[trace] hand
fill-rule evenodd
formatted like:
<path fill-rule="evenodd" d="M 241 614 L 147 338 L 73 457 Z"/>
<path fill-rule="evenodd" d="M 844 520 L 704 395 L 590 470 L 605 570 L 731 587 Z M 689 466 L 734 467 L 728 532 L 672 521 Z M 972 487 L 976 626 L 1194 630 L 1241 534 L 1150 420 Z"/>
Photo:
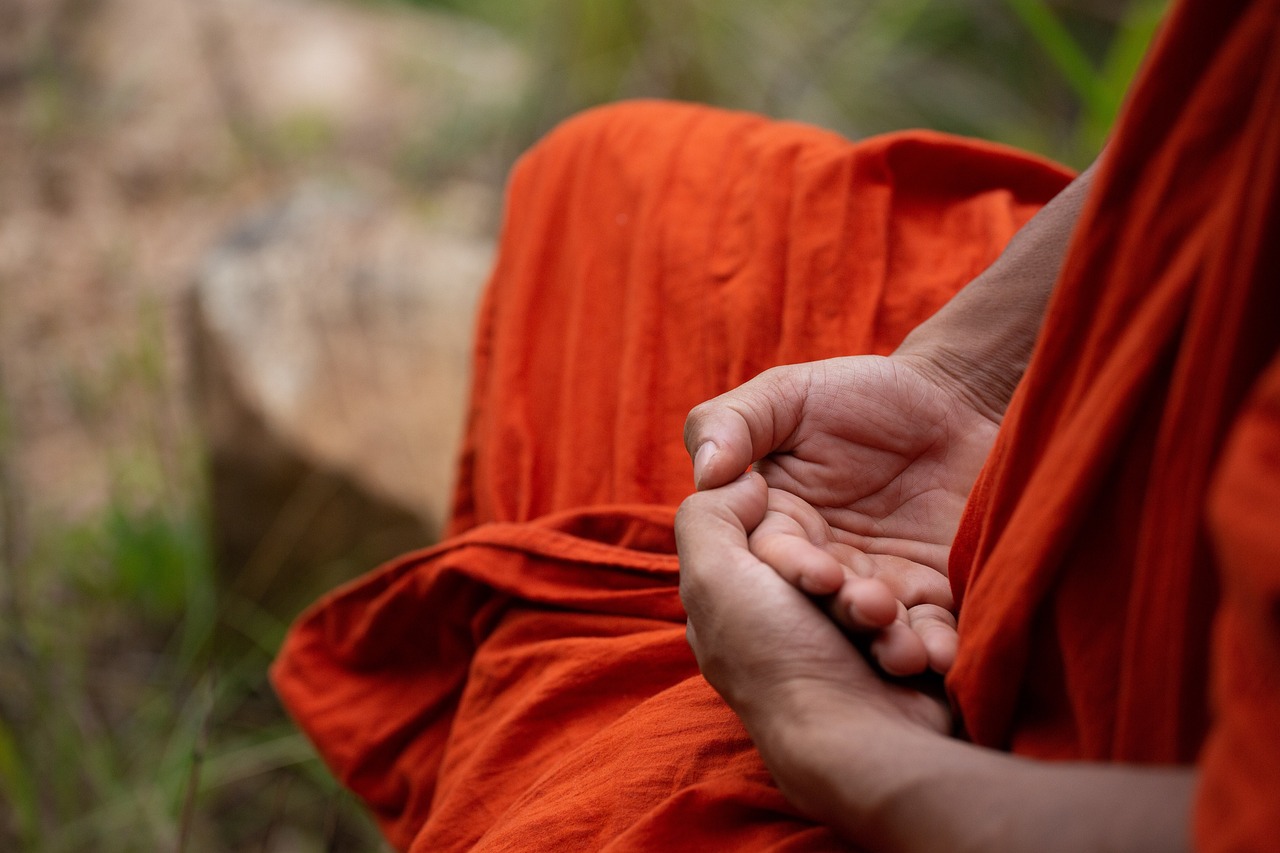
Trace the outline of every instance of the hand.
<path fill-rule="evenodd" d="M 694 459 L 695 482 L 701 490 L 729 483 L 753 462 L 771 488 L 768 517 L 749 543 L 752 550 L 789 582 L 813 596 L 829 596 L 830 613 L 845 629 L 876 635 L 870 653 L 888 673 L 911 674 L 929 667 L 944 673 L 954 656 L 954 624 L 949 615 L 952 601 L 946 575 L 949 551 L 966 498 L 994 440 L 998 423 L 978 410 L 963 392 L 912 357 L 862 356 L 771 369 L 742 386 L 693 409 L 685 425 L 685 443 Z"/>
<path fill-rule="evenodd" d="M 944 842 L 948 849 L 1064 851 L 1099 849 L 1132 850 L 1185 850 L 1195 775 L 1189 768 L 1031 761 L 946 737 L 951 722 L 945 705 L 926 694 L 879 676 L 814 602 L 749 552 L 748 537 L 764 521 L 769 497 L 763 478 L 752 472 L 727 485 L 695 494 L 682 504 L 675 523 L 681 566 L 681 596 L 688 615 L 688 639 L 706 678 L 738 714 L 783 794 L 804 814 L 830 826 L 860 849 L 935 850 Z"/>
<path fill-rule="evenodd" d="M 761 476 L 749 472 L 726 486 L 693 495 L 683 503 L 676 518 L 676 534 L 681 566 L 680 591 L 688 617 L 688 636 L 702 673 L 751 728 L 754 721 L 777 721 L 780 708 L 789 707 L 796 695 L 838 697 L 847 717 L 859 710 L 876 717 L 941 734 L 949 730 L 949 713 L 944 704 L 909 687 L 885 681 L 869 665 L 833 622 L 808 598 L 750 552 L 747 537 L 765 516 L 769 493 Z"/>
<path fill-rule="evenodd" d="M 946 574 L 929 567 L 889 554 L 869 554 L 845 543 L 818 511 L 790 492 L 771 488 L 765 517 L 749 538 L 750 551 L 804 591 L 827 596 L 827 612 L 849 631 L 873 635 L 867 651 L 888 675 L 915 675 L 929 668 L 944 674 L 955 659 L 957 644 L 956 618 L 950 610 L 952 599 Z M 825 588 L 811 579 L 830 574 L 833 582 Z"/>

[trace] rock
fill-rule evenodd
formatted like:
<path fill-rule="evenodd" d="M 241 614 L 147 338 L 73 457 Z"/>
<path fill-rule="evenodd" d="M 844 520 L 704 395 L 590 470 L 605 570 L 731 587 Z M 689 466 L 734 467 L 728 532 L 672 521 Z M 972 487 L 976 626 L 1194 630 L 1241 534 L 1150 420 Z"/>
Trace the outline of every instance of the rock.
<path fill-rule="evenodd" d="M 31 516 L 76 525 L 91 523 L 114 501 L 146 506 L 181 494 L 192 506 L 173 506 L 182 515 L 204 503 L 188 464 L 193 414 L 186 404 L 190 337 L 184 313 L 188 286 L 203 256 L 233 222 L 306 176 L 340 175 L 359 182 L 369 199 L 418 193 L 417 205 L 449 211 L 443 227 L 470 235 L 492 232 L 495 190 L 471 183 L 477 174 L 497 179 L 504 168 L 505 120 L 527 82 L 528 62 L 510 39 L 466 16 L 405 4 L 310 0 L 0 0 L 0 354 L 11 399 L 9 444 Z M 393 202 L 408 229 L 420 224 L 405 202 Z"/>
<path fill-rule="evenodd" d="M 214 523 L 218 555 L 247 592 L 269 585 L 271 576 L 307 571 L 341 559 L 381 559 L 406 548 L 426 545 L 442 527 L 448 508 L 467 388 L 472 320 L 476 299 L 491 262 L 492 244 L 432 225 L 405 207 L 333 185 L 309 184 L 240 223 L 207 255 L 195 281 L 192 319 L 197 369 L 197 414 L 210 448 Z"/>

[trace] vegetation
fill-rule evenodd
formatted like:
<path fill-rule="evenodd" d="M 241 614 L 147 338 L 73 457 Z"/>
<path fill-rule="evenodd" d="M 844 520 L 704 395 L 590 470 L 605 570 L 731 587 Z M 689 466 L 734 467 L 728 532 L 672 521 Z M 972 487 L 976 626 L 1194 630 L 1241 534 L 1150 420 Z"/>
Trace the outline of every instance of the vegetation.
<path fill-rule="evenodd" d="M 1081 168 L 1100 148 L 1143 53 L 1167 5 L 1167 0 L 1134 0 L 1122 4 L 1077 0 L 973 0 L 963 4 L 928 0 L 794 0 L 690 0 L 677 4 L 646 0 L 527 0 L 404 0 L 415 5 L 476 15 L 530 45 L 538 70 L 525 102 L 523 143 L 568 114 L 592 104 L 629 97 L 667 97 L 697 101 L 823 124 L 853 137 L 917 126 L 987 138 L 1035 150 Z"/>
<path fill-rule="evenodd" d="M 62 379 L 89 431 L 97 429 L 103 406 L 128 404 L 152 423 L 124 441 L 103 437 L 114 484 L 107 503 L 82 522 L 27 515 L 5 414 L 0 407 L 0 542 L 3 546 L 0 603 L 0 801 L 0 849 L 42 851 L 272 850 L 275 840 L 296 848 L 300 825 L 310 835 L 300 849 L 374 849 L 379 845 L 370 825 L 321 767 L 305 738 L 282 716 L 265 680 L 266 669 L 286 626 L 217 584 L 205 521 L 201 450 L 192 429 L 170 417 L 176 388 L 153 325 L 143 324 L 135 345 L 99 375 L 69 374 Z"/>

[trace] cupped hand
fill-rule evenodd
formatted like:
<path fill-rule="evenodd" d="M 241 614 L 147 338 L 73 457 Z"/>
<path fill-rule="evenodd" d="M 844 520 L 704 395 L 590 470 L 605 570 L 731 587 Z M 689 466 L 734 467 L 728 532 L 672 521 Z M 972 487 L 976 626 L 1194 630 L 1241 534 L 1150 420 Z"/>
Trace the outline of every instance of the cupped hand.
<path fill-rule="evenodd" d="M 828 601 L 830 615 L 847 630 L 874 635 L 870 653 L 886 671 L 904 676 L 930 667 L 942 673 L 950 666 L 955 646 L 952 601 L 946 575 L 949 552 L 967 496 L 995 438 L 998 424 L 980 411 L 955 387 L 911 358 L 861 356 L 776 368 L 692 410 L 686 423 L 685 442 L 694 460 L 694 477 L 699 489 L 715 488 L 732 481 L 753 463 L 771 488 L 766 518 L 750 540 L 751 551 L 797 588 Z"/>
<path fill-rule="evenodd" d="M 770 488 L 766 515 L 749 539 L 750 549 L 757 557 L 802 590 L 825 600 L 828 614 L 852 633 L 872 635 L 868 653 L 888 674 L 905 676 L 919 673 L 929 668 L 944 674 L 954 660 L 957 644 L 956 621 L 951 609 L 952 598 L 947 577 L 933 568 L 893 554 L 870 554 L 848 544 L 817 510 L 790 492 Z"/>
<path fill-rule="evenodd" d="M 697 493 L 684 501 L 676 518 L 676 535 L 681 567 L 680 592 L 688 617 L 688 638 L 704 676 L 753 730 L 760 721 L 773 720 L 790 708 L 802 713 L 808 698 L 838 696 L 845 715 L 860 712 L 941 734 L 949 730 L 949 712 L 943 703 L 910 687 L 883 680 L 816 603 L 750 552 L 747 538 L 766 516 L 769 490 L 760 475 L 751 472 L 722 487 Z"/>

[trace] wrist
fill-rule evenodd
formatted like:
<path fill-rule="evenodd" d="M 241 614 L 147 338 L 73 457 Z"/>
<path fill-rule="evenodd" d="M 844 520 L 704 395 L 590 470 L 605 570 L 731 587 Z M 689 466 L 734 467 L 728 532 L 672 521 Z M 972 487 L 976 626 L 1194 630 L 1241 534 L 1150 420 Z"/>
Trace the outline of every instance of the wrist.
<path fill-rule="evenodd" d="M 911 332 L 891 356 L 896 360 L 905 362 L 987 418 L 999 424 L 1027 368 L 1039 335 L 1047 291 L 1021 288 L 1014 281 L 1018 265 L 1003 258 L 976 279 L 932 317 Z"/>
<path fill-rule="evenodd" d="M 907 364 L 933 383 L 979 414 L 997 424 L 1002 420 L 1013 394 L 1029 363 L 1031 344 L 1022 347 L 1003 347 L 978 341 L 975 336 L 952 336 L 965 341 L 965 345 L 956 345 L 924 335 L 916 337 L 913 332 L 892 355 L 893 360 Z"/>
<path fill-rule="evenodd" d="M 916 360 L 922 372 L 941 385 L 954 390 L 980 413 L 999 422 L 1029 363 L 1051 295 L 1065 257 L 1074 226 L 1088 193 L 1094 169 L 1091 165 L 1016 234 L 999 258 L 930 318 L 911 333 L 893 355 Z"/>
<path fill-rule="evenodd" d="M 932 784 L 928 759 L 941 744 L 956 743 L 936 729 L 937 721 L 925 722 L 904 711 L 835 684 L 791 684 L 767 706 L 761 705 L 742 718 L 780 790 L 800 812 L 870 849 L 897 849 L 900 845 L 902 815 L 914 811 L 920 791 Z"/>
<path fill-rule="evenodd" d="M 832 689 L 794 693 L 770 720 L 757 719 L 749 729 L 780 789 L 800 811 L 868 851 L 929 851 L 944 846 L 953 851 L 1022 850 L 1050 853 L 1079 850 L 1176 851 L 1188 849 L 1187 824 L 1195 778 L 1190 769 L 1037 761 L 979 747 L 942 735 L 899 716 L 869 708 L 865 698 Z"/>

